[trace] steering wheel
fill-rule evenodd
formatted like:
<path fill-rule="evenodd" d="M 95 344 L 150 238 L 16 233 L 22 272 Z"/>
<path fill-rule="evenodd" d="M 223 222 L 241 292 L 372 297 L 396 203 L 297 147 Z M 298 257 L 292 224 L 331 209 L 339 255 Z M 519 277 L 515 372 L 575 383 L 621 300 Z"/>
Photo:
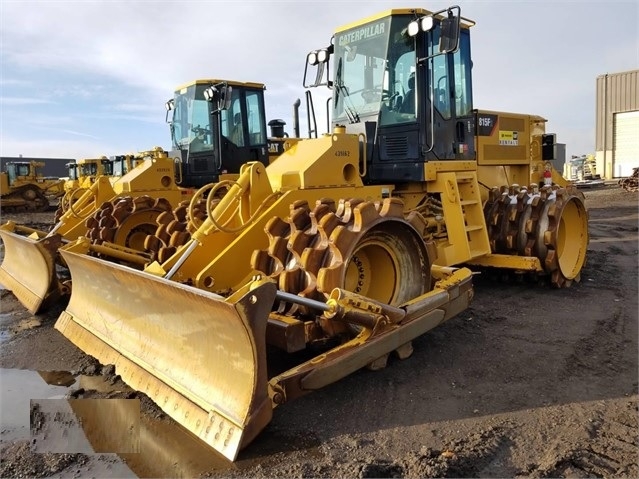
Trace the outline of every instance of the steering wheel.
<path fill-rule="evenodd" d="M 191 127 L 191 131 L 197 135 L 204 135 L 207 133 L 207 129 L 200 127 L 200 125 L 195 126 Z"/>
<path fill-rule="evenodd" d="M 366 103 L 370 103 L 381 100 L 383 95 L 383 91 L 381 87 L 374 87 L 376 88 L 363 89 L 360 94 L 362 98 Z"/>

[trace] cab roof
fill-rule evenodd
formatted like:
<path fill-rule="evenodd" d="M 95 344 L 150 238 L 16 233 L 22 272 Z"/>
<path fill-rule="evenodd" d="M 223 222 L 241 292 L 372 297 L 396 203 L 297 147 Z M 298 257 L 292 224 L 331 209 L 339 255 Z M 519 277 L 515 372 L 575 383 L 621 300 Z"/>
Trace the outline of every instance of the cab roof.
<path fill-rule="evenodd" d="M 339 27 L 334 31 L 337 33 L 377 20 L 391 16 L 404 15 L 414 15 L 416 18 L 433 14 L 433 12 L 422 8 L 397 8 L 393 9 L 389 9 L 345 25 Z M 461 24 L 462 28 L 469 28 L 476 23 L 473 21 L 462 17 L 462 21 Z M 437 17 L 441 18 L 443 17 L 439 16 Z"/>
<path fill-rule="evenodd" d="M 209 85 L 221 83 L 225 82 L 231 86 L 249 88 L 260 89 L 265 90 L 266 88 L 265 84 L 254 82 L 243 82 L 234 80 L 212 79 L 197 79 L 183 84 L 176 87 L 176 91 L 195 85 Z"/>

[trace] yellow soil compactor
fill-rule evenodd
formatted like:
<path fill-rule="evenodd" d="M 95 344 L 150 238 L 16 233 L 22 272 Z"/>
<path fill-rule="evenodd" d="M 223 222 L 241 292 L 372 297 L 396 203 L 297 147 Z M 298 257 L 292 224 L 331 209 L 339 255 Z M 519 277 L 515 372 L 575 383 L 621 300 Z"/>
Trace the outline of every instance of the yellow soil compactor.
<path fill-rule="evenodd" d="M 57 250 L 64 244 L 82 238 L 86 248 L 97 254 L 108 252 L 111 259 L 140 267 L 157 256 L 163 257 L 175 250 L 171 240 L 184 242 L 186 224 L 173 218 L 183 219 L 196 189 L 238 172 L 240 165 L 251 159 L 267 163 L 273 152 L 283 148 L 283 143 L 295 141 L 281 137 L 267 137 L 264 101 L 264 84 L 209 79 L 195 81 L 177 88 L 173 98 L 167 102 L 167 120 L 170 126 L 173 149 L 169 155 L 160 148 L 132 155 L 81 161 L 69 166 L 70 176 L 69 186 L 54 226 L 50 232 L 36 230 L 10 222 L 0 226 L 0 234 L 5 246 L 5 257 L 0 269 L 0 283 L 13 292 L 24 306 L 35 314 L 59 298 L 68 296 L 70 285 L 68 270 Z M 150 235 L 157 239 L 150 248 L 145 248 L 145 239 Z M 146 251 L 147 255 L 135 256 L 130 253 Z M 162 233 L 158 234 L 158 217 L 161 222 Z M 198 197 L 206 196 L 206 192 L 200 192 Z M 113 246 L 106 250 L 104 245 Z"/>
<path fill-rule="evenodd" d="M 309 53 L 303 82 L 308 86 L 328 85 L 333 89 L 332 133 L 293 144 L 268 166 L 257 160 L 243 165 L 238 178 L 225 184 L 226 192 L 221 198 L 208 197 L 205 220 L 170 257 L 150 263 L 142 271 L 83 253 L 79 240 L 59 249 L 74 281 L 69 303 L 55 327 L 84 351 L 106 364 L 113 364 L 125 382 L 149 396 L 171 417 L 232 461 L 270 422 L 275 407 L 333 382 L 362 367 L 383 368 L 390 353 L 406 359 L 412 353 L 412 340 L 466 309 L 473 296 L 471 267 L 501 268 L 547 280 L 558 288 L 578 280 L 588 245 L 588 221 L 583 199 L 569 187 L 510 184 L 495 191 L 479 184 L 476 113 L 472 106 L 470 32 L 473 22 L 461 17 L 459 6 L 432 13 L 423 9 L 393 9 L 338 29 L 329 47 Z M 286 354 L 304 350 L 311 358 L 279 373 L 269 370 L 271 354 Z M 500 147 L 518 147 L 518 131 L 501 121 Z M 493 166 L 495 179 L 506 171 L 503 162 Z M 517 177 L 530 180 L 530 164 Z M 482 171 L 482 183 L 489 186 L 490 172 Z M 530 149 L 541 148 L 541 142 L 531 141 Z M 541 150 L 531 156 L 544 159 Z"/>

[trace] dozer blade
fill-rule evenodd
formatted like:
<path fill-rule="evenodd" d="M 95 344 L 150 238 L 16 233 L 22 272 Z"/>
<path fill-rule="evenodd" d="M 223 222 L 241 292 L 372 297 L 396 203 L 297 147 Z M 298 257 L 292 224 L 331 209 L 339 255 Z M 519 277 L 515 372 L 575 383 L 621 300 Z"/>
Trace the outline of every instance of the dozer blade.
<path fill-rule="evenodd" d="M 131 387 L 145 393 L 169 415 L 191 432 L 229 459 L 234 461 L 240 448 L 250 442 L 271 420 L 273 406 L 268 394 L 266 362 L 265 329 L 276 292 L 275 284 L 266 282 L 249 291 L 248 287 L 227 299 L 213 294 L 96 258 L 61 250 L 62 257 L 67 263 L 74 281 L 69 304 L 54 326 L 81 349 L 104 364 L 114 364 L 117 372 Z"/>
<path fill-rule="evenodd" d="M 41 239 L 37 239 L 17 234 L 0 226 L 0 236 L 4 244 L 4 258 L 0 268 L 0 283 L 7 289 L 12 291 L 17 298 L 31 313 L 36 314 L 46 304 L 56 300 L 59 296 L 59 291 L 55 264 L 56 252 L 62 242 L 58 235 Z"/>

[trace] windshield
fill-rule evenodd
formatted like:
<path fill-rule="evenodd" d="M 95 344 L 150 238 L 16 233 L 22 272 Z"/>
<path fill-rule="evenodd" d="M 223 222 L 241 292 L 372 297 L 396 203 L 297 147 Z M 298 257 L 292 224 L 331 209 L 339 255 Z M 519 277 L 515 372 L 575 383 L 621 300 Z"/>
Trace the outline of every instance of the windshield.
<path fill-rule="evenodd" d="M 84 163 L 79 165 L 80 176 L 95 176 L 98 174 L 97 169 L 97 164 L 92 162 L 93 163 Z"/>
<path fill-rule="evenodd" d="M 102 163 L 102 173 L 100 173 L 104 175 L 111 176 L 113 173 L 113 163 L 109 160 L 102 160 L 101 165 Z"/>
<path fill-rule="evenodd" d="M 18 176 L 29 176 L 30 172 L 30 169 L 28 164 L 19 164 L 18 167 Z"/>
<path fill-rule="evenodd" d="M 78 178 L 77 168 L 77 164 L 74 163 L 66 165 L 68 166 L 68 176 L 70 180 L 77 180 Z"/>
<path fill-rule="evenodd" d="M 335 55 L 334 110 L 333 115 L 334 121 L 354 123 L 362 116 L 378 115 L 380 111 L 397 107 L 404 99 L 407 105 L 401 110 L 404 115 L 394 122 L 415 121 L 415 108 L 410 106 L 408 97 L 412 92 L 410 76 L 414 83 L 415 57 L 414 40 L 404 33 L 410 18 L 400 15 L 379 20 L 338 33 L 335 42 Z"/>
<path fill-rule="evenodd" d="M 189 149 L 193 152 L 214 150 L 214 144 L 217 140 L 216 135 L 212 135 L 213 129 L 211 124 L 212 118 L 210 110 L 210 104 L 204 97 L 203 92 L 209 85 L 191 85 L 175 93 L 173 119 L 171 126 L 173 145 L 175 149 Z"/>
<path fill-rule="evenodd" d="M 123 156 L 120 156 L 115 158 L 112 163 L 112 175 L 118 177 L 122 176 L 126 173 L 125 168 L 125 160 Z"/>
<path fill-rule="evenodd" d="M 17 171 L 17 166 L 14 164 L 8 164 L 6 167 L 7 174 L 10 181 L 14 181 L 16 179 Z"/>

